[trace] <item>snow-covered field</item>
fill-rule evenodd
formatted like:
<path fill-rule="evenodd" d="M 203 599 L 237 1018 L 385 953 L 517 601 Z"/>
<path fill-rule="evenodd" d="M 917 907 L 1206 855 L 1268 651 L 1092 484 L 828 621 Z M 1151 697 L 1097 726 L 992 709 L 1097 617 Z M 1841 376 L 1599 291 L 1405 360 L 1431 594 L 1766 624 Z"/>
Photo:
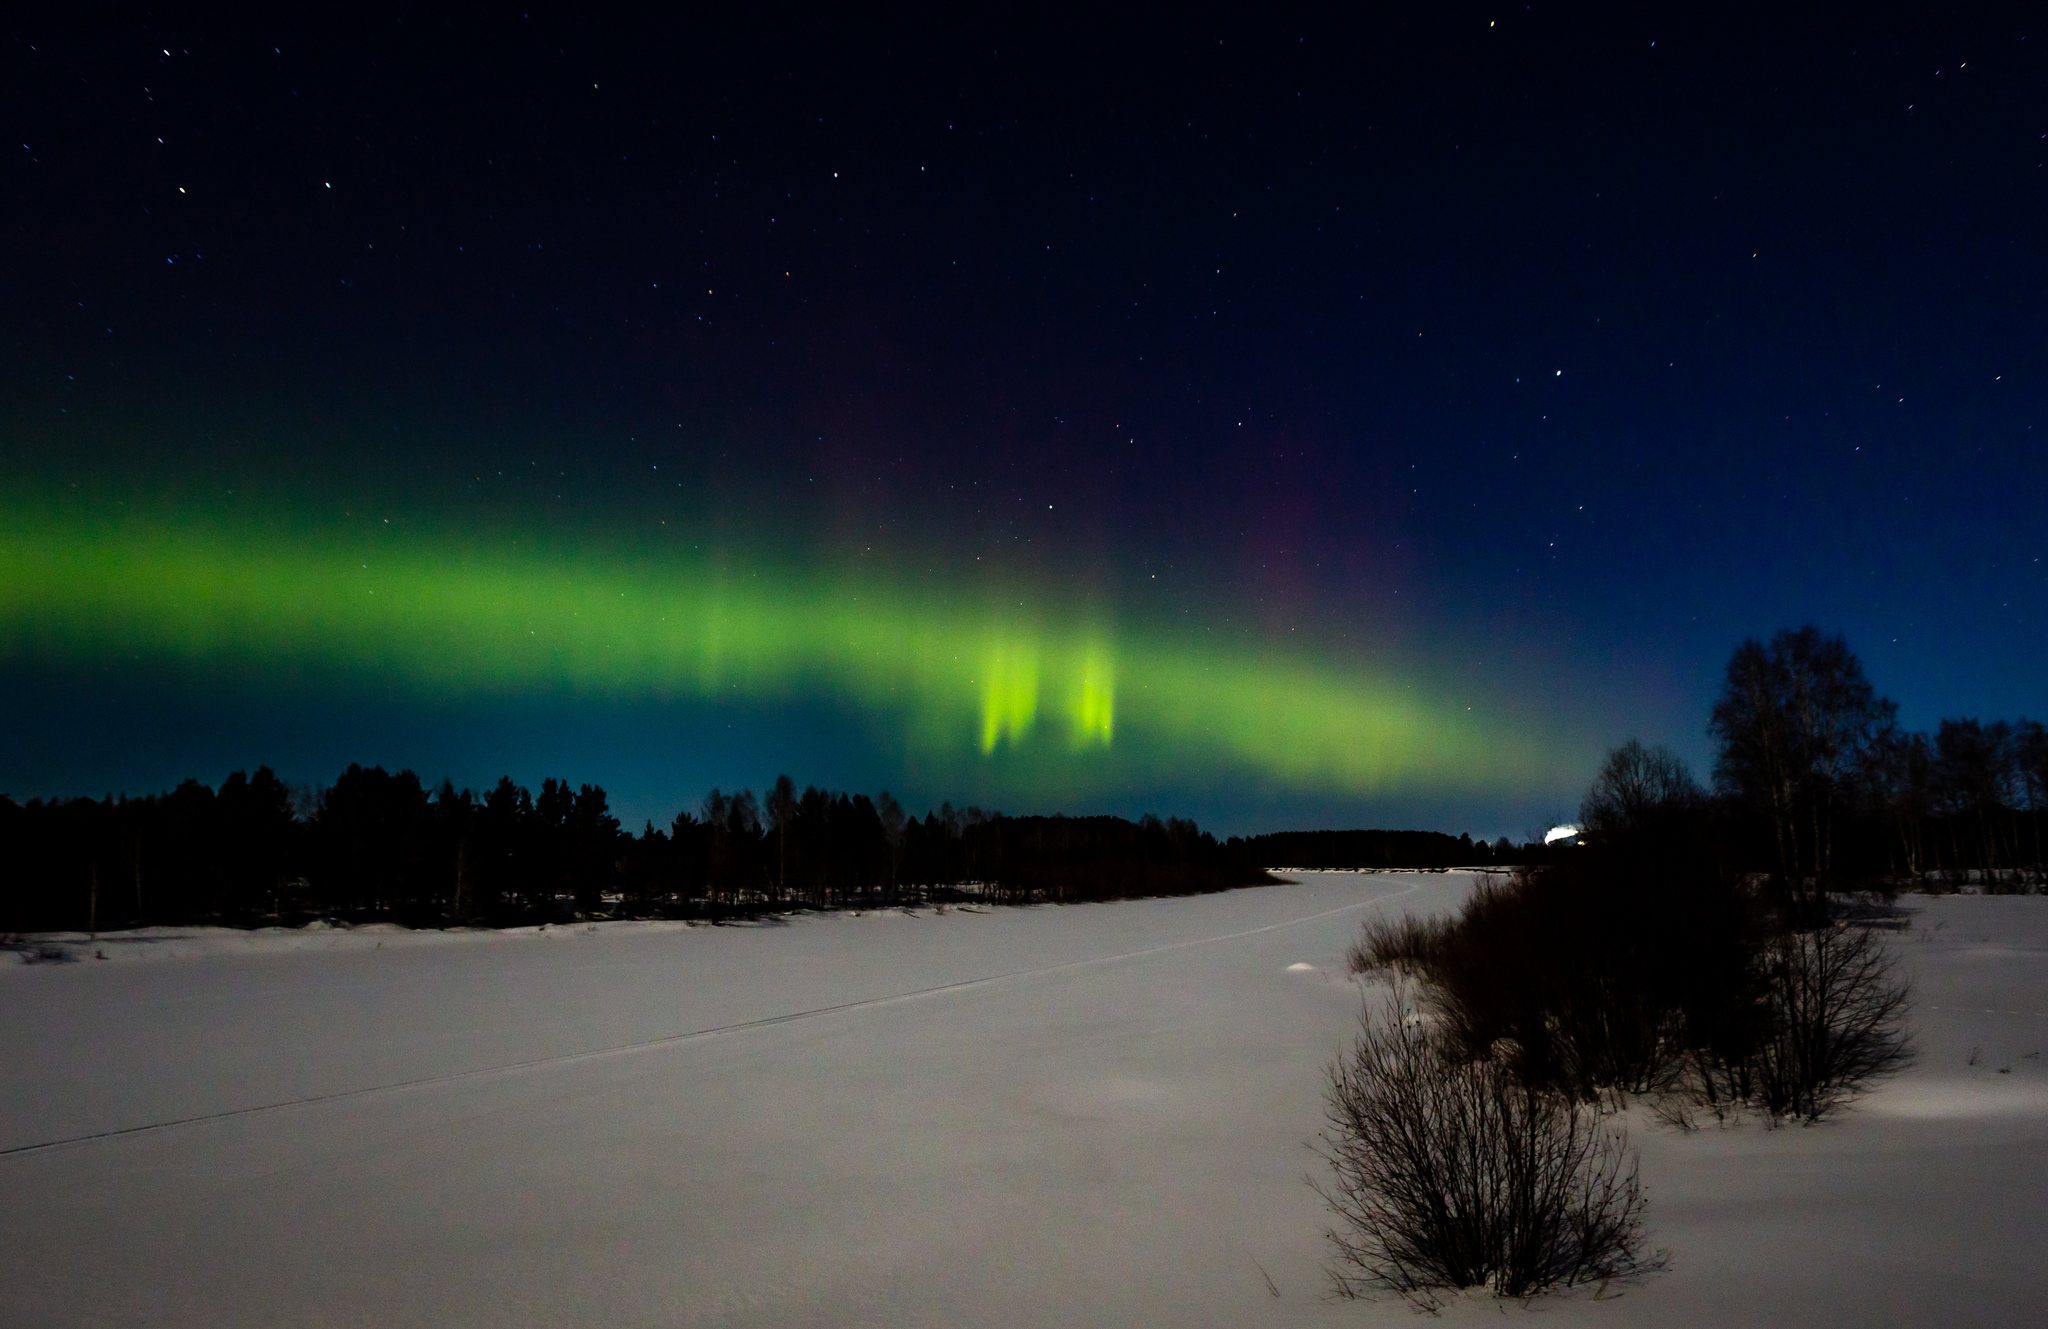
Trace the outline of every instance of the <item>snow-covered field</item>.
<path fill-rule="evenodd" d="M 1370 910 L 1441 912 L 1470 886 L 1460 875 L 1301 875 L 1299 884 L 1185 899 L 1039 909 L 799 918 L 781 926 L 706 928 L 641 923 L 496 934 L 158 932 L 71 946 L 82 963 L 0 966 L 0 1323 L 35 1325 L 1339 1325 L 1414 1322 L 1404 1303 L 1327 1301 L 1319 1201 L 1307 1185 L 1325 1063 L 1346 1037 L 1361 998 L 1340 956 Z M 1638 1119 L 1654 1244 L 1670 1249 L 1669 1269 L 1626 1288 L 1505 1307 L 1549 1325 L 1999 1325 L 2042 1323 L 2048 1290 L 2048 898 L 1921 898 L 1899 948 L 1916 981 L 1916 1065 L 1834 1124 L 1677 1132 Z M 1474 1296 L 1448 1308 L 1451 1322 L 1499 1323 L 1500 1307 Z"/>

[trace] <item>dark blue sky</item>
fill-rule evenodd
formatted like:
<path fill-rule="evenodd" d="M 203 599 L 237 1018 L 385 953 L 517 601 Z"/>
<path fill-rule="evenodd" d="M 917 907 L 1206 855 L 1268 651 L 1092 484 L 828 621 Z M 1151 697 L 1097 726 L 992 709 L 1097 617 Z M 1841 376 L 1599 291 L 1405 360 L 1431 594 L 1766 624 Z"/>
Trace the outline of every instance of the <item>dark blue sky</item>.
<path fill-rule="evenodd" d="M 1119 605 L 1128 618 L 1201 622 L 1254 643 L 1308 636 L 1323 657 L 1467 680 L 1543 731 L 1553 767 L 1518 792 L 1318 797 L 1199 772 L 1100 797 L 1121 813 L 1170 801 L 1228 829 L 1395 822 L 1514 834 L 1574 803 L 1602 749 L 1635 733 L 1708 764 L 1705 713 L 1735 642 L 1809 620 L 1844 634 L 1908 722 L 2045 713 L 2048 373 L 2048 37 L 2001 15 L 1619 19 L 1529 6 L 1343 25 L 1267 19 L 981 28 L 785 20 L 750 26 L 606 27 L 578 7 L 311 26 L 144 14 L 17 21 L 0 61 L 9 134 L 0 315 L 6 482 L 28 496 L 71 486 L 174 503 L 247 485 L 314 507 L 371 503 L 452 529 L 508 519 L 587 533 L 675 502 L 720 537 L 816 560 L 856 544 L 906 577 L 973 558 Z M 19 795 L 149 786 L 264 760 L 305 781 L 359 758 L 474 781 L 561 769 L 655 815 L 701 781 L 764 783 L 777 770 L 866 788 L 908 778 L 819 700 L 761 710 L 728 738 L 702 707 L 663 710 L 655 753 L 645 703 L 497 706 L 278 688 L 251 699 L 230 669 L 51 660 L 11 623 L 0 783 Z"/>

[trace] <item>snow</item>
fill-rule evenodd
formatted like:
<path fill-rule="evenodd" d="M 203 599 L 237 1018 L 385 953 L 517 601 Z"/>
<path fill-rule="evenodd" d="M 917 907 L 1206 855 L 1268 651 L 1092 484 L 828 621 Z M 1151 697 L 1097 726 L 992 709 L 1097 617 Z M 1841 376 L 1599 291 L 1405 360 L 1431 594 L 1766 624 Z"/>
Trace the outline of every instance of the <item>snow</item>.
<path fill-rule="evenodd" d="M 0 1323 L 17 1324 L 1340 1325 L 1414 1323 L 1405 1303 L 1327 1300 L 1320 1203 L 1308 1186 L 1324 1065 L 1347 1036 L 1361 999 L 1342 954 L 1370 911 L 1447 910 L 1472 880 L 1455 874 L 1301 874 L 1297 884 L 1191 898 L 1066 907 L 798 917 L 778 926 L 620 924 L 496 933 L 158 931 L 39 941 L 87 957 L 74 964 L 0 963 L 0 1229 Z M 2006 1325 L 2033 1321 L 2048 1277 L 2048 898 L 1918 897 L 1899 948 L 1916 981 L 1916 1065 L 1837 1121 L 1811 1129 L 1743 1125 L 1684 1133 L 1637 1116 L 1653 1243 L 1670 1251 L 1669 1268 L 1630 1286 L 1505 1307 L 1549 1325 L 1849 1324 Z M 1492 1299 L 1467 1295 L 1445 1309 L 1451 1323 L 1499 1322 Z"/>

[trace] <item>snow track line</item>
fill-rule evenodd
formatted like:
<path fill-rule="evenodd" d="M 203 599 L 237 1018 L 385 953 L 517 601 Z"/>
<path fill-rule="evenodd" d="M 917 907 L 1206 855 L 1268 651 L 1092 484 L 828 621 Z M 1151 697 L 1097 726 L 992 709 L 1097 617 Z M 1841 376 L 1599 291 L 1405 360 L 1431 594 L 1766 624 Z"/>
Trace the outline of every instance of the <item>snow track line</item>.
<path fill-rule="evenodd" d="M 1 1148 L 0 1159 L 174 1129 L 441 1085 L 447 1085 L 556 1066 L 569 1065 L 649 1051 L 836 1014 L 897 1004 L 1009 981 L 1146 958 L 1185 949 L 1239 940 L 1329 918 L 1414 893 L 1419 887 L 1414 883 L 1398 891 L 1292 919 L 1234 932 L 918 989 L 600 1048 L 271 1102 Z"/>

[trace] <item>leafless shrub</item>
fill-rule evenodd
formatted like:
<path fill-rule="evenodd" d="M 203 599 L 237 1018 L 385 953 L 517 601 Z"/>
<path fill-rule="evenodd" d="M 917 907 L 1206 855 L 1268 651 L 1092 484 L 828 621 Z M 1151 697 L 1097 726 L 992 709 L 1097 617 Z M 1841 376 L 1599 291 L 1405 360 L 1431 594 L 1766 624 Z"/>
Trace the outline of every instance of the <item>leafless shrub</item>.
<path fill-rule="evenodd" d="M 1363 1015 L 1356 1042 L 1330 1068 L 1321 1152 L 1335 1179 L 1315 1186 L 1338 1221 L 1327 1234 L 1335 1253 L 1333 1279 L 1343 1296 L 1389 1287 L 1426 1306 L 1432 1289 L 1486 1286 L 1501 1296 L 1525 1296 L 1554 1287 L 1624 1276 L 1642 1268 L 1642 1197 L 1637 1158 L 1622 1130 L 1558 1093 L 1526 1088 L 1498 1062 L 1458 1060 L 1397 997 Z"/>
<path fill-rule="evenodd" d="M 1396 970 L 1412 975 L 1423 973 L 1429 960 L 1440 947 L 1447 924 L 1444 920 L 1406 915 L 1397 918 L 1376 916 L 1365 923 L 1361 934 L 1346 951 L 1348 969 L 1353 975 Z"/>
<path fill-rule="evenodd" d="M 1855 923 L 1838 921 L 1814 930 L 1784 934 L 1769 941 L 1762 953 L 1768 1011 L 1767 1031 L 1754 1055 L 1754 1096 L 1772 1116 L 1814 1121 L 1906 1062 L 1910 1055 L 1905 1019 L 1911 994 L 1881 936 Z"/>

